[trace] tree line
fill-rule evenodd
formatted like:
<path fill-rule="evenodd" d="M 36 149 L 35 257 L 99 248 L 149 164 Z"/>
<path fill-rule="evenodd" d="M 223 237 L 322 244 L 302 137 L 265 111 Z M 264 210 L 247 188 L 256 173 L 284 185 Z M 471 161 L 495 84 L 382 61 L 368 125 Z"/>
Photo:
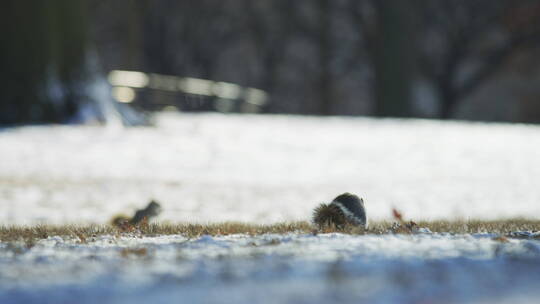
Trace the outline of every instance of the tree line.
<path fill-rule="evenodd" d="M 237 0 L 233 1 L 207 0 L 192 1 L 164 0 L 88 0 L 84 1 L 52 0 L 47 2 L 6 0 L 2 5 L 4 37 L 1 59 L 3 68 L 2 82 L 7 89 L 2 94 L 0 123 L 63 121 L 77 110 L 82 103 L 90 102 L 88 96 L 81 96 L 80 86 L 88 75 L 88 52 L 95 52 L 104 70 L 123 69 L 225 81 L 262 89 L 270 94 L 271 101 L 265 109 L 266 113 L 285 113 L 319 115 L 372 115 L 379 116 L 453 118 L 472 95 L 512 65 L 516 58 L 526 57 L 530 66 L 535 66 L 534 57 L 522 55 L 537 51 L 540 41 L 540 6 L 535 0 L 414 0 L 410 1 L 388 0 Z"/>

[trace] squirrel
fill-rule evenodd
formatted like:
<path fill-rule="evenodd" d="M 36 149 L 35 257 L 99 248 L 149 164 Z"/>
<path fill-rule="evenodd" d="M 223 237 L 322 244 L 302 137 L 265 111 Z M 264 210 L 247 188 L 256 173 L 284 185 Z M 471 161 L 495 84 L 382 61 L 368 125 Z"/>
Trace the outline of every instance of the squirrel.
<path fill-rule="evenodd" d="M 145 207 L 147 208 L 141 209 L 136 211 L 133 217 L 129 217 L 124 215 L 117 215 L 111 220 L 111 224 L 118 227 L 122 226 L 126 224 L 133 225 L 137 225 L 142 222 L 146 217 L 147 221 L 156 216 L 161 212 L 161 208 L 160 204 L 153 200 Z"/>
<path fill-rule="evenodd" d="M 153 217 L 158 216 L 161 211 L 161 207 L 158 203 L 153 200 L 147 205 L 146 209 L 137 210 L 134 216 L 130 219 L 130 224 L 135 225 L 139 224 L 145 217 L 148 221 L 149 220 Z"/>
<path fill-rule="evenodd" d="M 363 199 L 358 197 L 359 196 L 349 193 L 343 193 L 335 198 L 330 204 L 321 204 L 313 210 L 313 223 L 320 227 L 328 225 L 334 225 L 339 228 L 341 228 L 347 225 L 359 226 L 367 229 L 367 217 Z"/>

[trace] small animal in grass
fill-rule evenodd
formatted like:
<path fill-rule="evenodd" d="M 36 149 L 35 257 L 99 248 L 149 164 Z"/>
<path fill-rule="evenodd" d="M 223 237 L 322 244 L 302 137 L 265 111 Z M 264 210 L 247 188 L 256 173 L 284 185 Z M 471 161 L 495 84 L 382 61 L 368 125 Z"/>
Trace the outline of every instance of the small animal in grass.
<path fill-rule="evenodd" d="M 117 227 L 121 227 L 127 225 L 129 225 L 129 221 L 132 219 L 130 217 L 123 214 L 117 214 L 111 219 L 110 224 L 113 226 Z"/>
<path fill-rule="evenodd" d="M 160 204 L 153 200 L 147 205 L 147 207 L 143 209 L 137 210 L 133 217 L 129 217 L 125 215 L 118 215 L 114 217 L 111 221 L 111 225 L 118 227 L 125 227 L 137 225 L 141 223 L 146 217 L 147 221 L 156 216 L 161 212 L 161 208 Z"/>
<path fill-rule="evenodd" d="M 330 225 L 334 225 L 336 227 L 343 227 L 347 225 L 359 226 L 367 229 L 367 218 L 363 200 L 356 195 L 349 193 L 343 193 L 335 198 L 330 204 L 321 204 L 313 210 L 313 221 L 317 226 L 322 227 Z"/>
<path fill-rule="evenodd" d="M 136 225 L 143 221 L 146 218 L 148 221 L 152 218 L 156 216 L 161 212 L 161 208 L 160 204 L 153 200 L 147 205 L 148 206 L 144 209 L 138 210 L 129 222 L 133 225 Z"/>

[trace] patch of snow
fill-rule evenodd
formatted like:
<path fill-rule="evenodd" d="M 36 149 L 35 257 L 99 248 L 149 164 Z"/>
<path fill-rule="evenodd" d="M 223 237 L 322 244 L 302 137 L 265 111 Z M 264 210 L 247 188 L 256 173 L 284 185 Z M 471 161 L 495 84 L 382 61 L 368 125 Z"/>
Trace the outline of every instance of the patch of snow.
<path fill-rule="evenodd" d="M 521 238 L 540 239 L 540 231 L 533 232 L 531 231 L 517 231 L 515 232 L 511 232 L 510 234 L 512 237 Z"/>
<path fill-rule="evenodd" d="M 363 118 L 329 118 L 264 115 L 177 114 L 164 113 L 156 116 L 156 126 L 123 129 L 113 132 L 100 126 L 33 126 L 0 130 L 0 205 L 4 207 L 0 217 L 1 224 L 72 223 L 106 223 L 117 213 L 131 214 L 153 198 L 161 203 L 164 211 L 159 219 L 163 221 L 213 222 L 234 221 L 265 223 L 309 219 L 312 209 L 321 202 L 329 202 L 340 193 L 353 192 L 364 198 L 368 216 L 374 220 L 389 218 L 393 207 L 398 208 L 406 218 L 417 220 L 421 219 L 540 217 L 540 188 L 535 184 L 540 178 L 540 126 Z"/>
<path fill-rule="evenodd" d="M 420 228 L 415 228 L 414 231 L 415 233 L 426 234 L 432 233 L 432 232 L 429 228 L 425 227 L 418 227 Z"/>
<path fill-rule="evenodd" d="M 162 236 L 137 238 L 126 236 L 106 236 L 81 244 L 74 240 L 51 238 L 40 241 L 33 247 L 19 252 L 0 242 L 0 303 L 165 303 L 183 302 L 196 303 L 408 303 L 510 303 L 517 299 L 524 303 L 537 301 L 539 295 L 540 272 L 534 271 L 540 264 L 539 241 L 515 239 L 503 244 L 485 236 L 424 234 L 412 235 L 353 236 L 333 233 L 314 235 L 292 233 L 284 235 L 271 234 L 253 237 L 244 235 L 216 236 L 203 236 L 197 239 L 187 239 L 181 236 Z M 141 254 L 129 254 L 141 248 L 147 249 Z"/>

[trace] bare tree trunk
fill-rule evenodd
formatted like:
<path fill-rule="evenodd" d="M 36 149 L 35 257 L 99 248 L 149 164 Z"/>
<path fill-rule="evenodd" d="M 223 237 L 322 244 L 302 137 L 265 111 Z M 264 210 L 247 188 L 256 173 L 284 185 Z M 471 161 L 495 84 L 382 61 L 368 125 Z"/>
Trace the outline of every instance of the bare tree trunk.
<path fill-rule="evenodd" d="M 378 36 L 374 55 L 375 59 L 375 74 L 376 116 L 406 117 L 412 115 L 412 87 L 415 76 L 415 56 L 416 52 L 414 40 L 414 19 L 413 8 L 410 2 L 398 0 L 381 0 L 374 1 L 378 16 Z"/>
<path fill-rule="evenodd" d="M 0 124 L 64 122 L 71 118 L 85 101 L 87 97 L 81 88 L 81 83 L 86 80 L 85 68 L 87 29 L 85 14 L 85 1 L 56 0 L 45 3 L 41 1 L 27 1 L 7 0 L 2 2 L 1 15 L 3 32 L 2 36 L 0 56 L 0 65 L 3 69 L 0 79 L 4 85 L 0 93 Z"/>
<path fill-rule="evenodd" d="M 319 52 L 319 68 L 320 66 L 318 84 L 320 103 L 320 114 L 325 115 L 333 115 L 333 96 L 332 71 L 331 67 L 332 53 L 332 27 L 331 20 L 332 16 L 331 5 L 332 7 L 331 0 L 318 0 L 319 18 L 318 44 Z"/>
<path fill-rule="evenodd" d="M 440 101 L 439 118 L 444 119 L 449 119 L 453 117 L 457 100 L 457 98 L 455 95 L 455 90 L 450 86 L 448 82 L 444 82 L 440 84 L 438 89 Z"/>

